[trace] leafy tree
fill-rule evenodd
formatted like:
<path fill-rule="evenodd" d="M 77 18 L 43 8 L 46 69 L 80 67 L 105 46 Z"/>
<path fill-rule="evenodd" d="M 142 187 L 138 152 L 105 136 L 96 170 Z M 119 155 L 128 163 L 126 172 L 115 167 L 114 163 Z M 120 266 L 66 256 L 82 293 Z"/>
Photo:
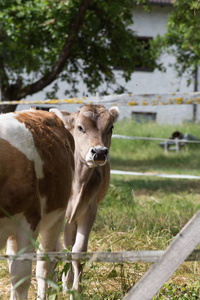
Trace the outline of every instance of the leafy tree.
<path fill-rule="evenodd" d="M 104 82 L 108 84 L 115 82 L 114 66 L 120 66 L 123 71 L 123 76 L 128 82 L 138 59 L 143 65 L 147 64 L 153 68 L 155 64 L 154 53 L 139 43 L 130 27 L 132 23 L 132 14 L 134 5 L 145 1 L 141 0 L 37 0 L 0 0 L 0 79 L 2 100 L 19 100 L 41 90 L 59 78 L 70 85 L 70 91 L 65 92 L 72 95 L 76 94 L 77 74 L 81 77 L 86 84 L 89 92 L 94 92 L 99 85 Z M 55 83 L 54 92 L 58 89 Z M 120 85 L 118 91 L 123 91 Z"/>
<path fill-rule="evenodd" d="M 181 77 L 184 72 L 186 72 L 188 76 L 188 83 L 190 83 L 194 78 L 197 68 L 200 64 L 200 0 L 176 0 L 172 3 L 174 4 L 174 9 L 171 13 L 169 17 L 167 26 L 167 30 L 166 34 L 162 37 L 158 37 L 155 42 L 156 47 L 161 52 L 166 51 L 176 57 L 176 62 L 174 66 Z"/>

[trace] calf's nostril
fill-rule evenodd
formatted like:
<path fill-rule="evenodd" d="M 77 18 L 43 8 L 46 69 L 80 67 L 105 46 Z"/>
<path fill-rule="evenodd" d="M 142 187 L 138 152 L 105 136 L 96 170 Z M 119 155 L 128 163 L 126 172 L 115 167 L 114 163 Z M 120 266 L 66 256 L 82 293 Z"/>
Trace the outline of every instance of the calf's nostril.
<path fill-rule="evenodd" d="M 94 156 L 94 154 L 99 155 L 106 155 L 104 156 L 108 155 L 108 148 L 104 147 L 98 147 L 100 146 L 91 148 L 91 152 Z"/>
<path fill-rule="evenodd" d="M 101 148 L 103 149 L 98 149 L 100 150 L 96 152 L 100 154 L 106 156 L 108 155 L 108 149 L 105 147 Z"/>
<path fill-rule="evenodd" d="M 96 152 L 95 148 L 92 148 L 91 151 L 92 154 L 96 154 Z"/>
<path fill-rule="evenodd" d="M 105 155 L 109 154 L 108 153 L 108 149 L 106 148 L 104 152 Z"/>

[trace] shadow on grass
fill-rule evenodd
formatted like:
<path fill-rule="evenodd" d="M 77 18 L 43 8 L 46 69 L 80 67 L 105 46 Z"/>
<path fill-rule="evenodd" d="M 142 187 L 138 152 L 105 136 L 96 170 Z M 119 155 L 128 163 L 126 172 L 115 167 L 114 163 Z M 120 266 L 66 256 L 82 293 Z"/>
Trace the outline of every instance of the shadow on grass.
<path fill-rule="evenodd" d="M 194 171 L 199 171 L 200 169 L 200 162 L 198 153 L 194 153 L 194 154 L 187 157 L 177 155 L 172 157 L 163 155 L 157 156 L 151 159 L 152 158 L 144 159 L 134 159 L 134 153 L 133 155 L 133 159 L 123 159 L 119 157 L 115 157 L 111 156 L 111 168 L 114 169 L 136 171 L 140 172 L 145 170 L 145 171 L 164 169 L 168 169 L 172 170 L 175 169 L 184 170 L 181 172 Z"/>
<path fill-rule="evenodd" d="M 177 193 L 181 192 L 196 193 L 200 193 L 200 184 L 199 180 L 176 179 L 170 179 L 153 177 L 149 178 L 141 176 L 142 177 L 132 176 L 124 176 L 124 177 L 116 175 L 112 175 L 111 179 L 111 183 L 119 188 L 122 187 L 129 190 L 133 190 L 137 193 L 142 194 L 150 194 L 157 191 L 168 193 Z"/>

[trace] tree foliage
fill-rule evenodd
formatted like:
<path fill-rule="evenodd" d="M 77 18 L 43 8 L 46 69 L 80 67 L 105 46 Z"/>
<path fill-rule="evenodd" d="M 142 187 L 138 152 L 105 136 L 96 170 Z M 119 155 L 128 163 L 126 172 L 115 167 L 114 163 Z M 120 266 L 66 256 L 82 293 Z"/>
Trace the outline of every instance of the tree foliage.
<path fill-rule="evenodd" d="M 0 0 L 0 75 L 3 100 L 21 99 L 37 92 L 59 78 L 70 85 L 70 91 L 65 92 L 75 95 L 77 91 L 76 85 L 78 74 L 86 84 L 89 92 L 94 92 L 100 84 L 105 82 L 109 84 L 115 82 L 114 65 L 122 68 L 125 80 L 129 80 L 138 60 L 144 64 L 154 67 L 155 61 L 153 52 L 145 50 L 144 46 L 138 43 L 133 31 L 129 28 L 132 24 L 132 12 L 136 3 L 145 2 L 144 0 L 66 0 Z"/>
<path fill-rule="evenodd" d="M 181 77 L 184 72 L 187 73 L 189 81 L 194 78 L 194 75 L 197 69 L 200 64 L 200 0 L 175 0 L 173 4 L 174 4 L 174 8 L 168 19 L 167 30 L 166 34 L 162 37 L 158 37 L 155 42 L 157 48 L 161 52 L 166 51 L 172 54 L 176 57 L 176 62 L 174 66 Z"/>

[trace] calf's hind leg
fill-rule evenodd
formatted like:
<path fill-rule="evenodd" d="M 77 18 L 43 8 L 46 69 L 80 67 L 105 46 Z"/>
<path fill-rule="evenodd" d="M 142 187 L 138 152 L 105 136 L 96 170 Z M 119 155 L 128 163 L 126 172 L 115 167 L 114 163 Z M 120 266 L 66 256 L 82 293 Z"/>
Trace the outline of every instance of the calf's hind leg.
<path fill-rule="evenodd" d="M 70 223 L 66 222 L 64 230 L 64 245 L 65 249 L 69 249 L 69 247 L 73 247 L 75 242 L 77 229 L 77 225 L 76 222 L 72 223 Z M 63 273 L 62 279 L 63 285 L 63 292 L 65 293 L 72 288 L 74 279 L 74 275 L 72 267 L 72 262 L 70 265 L 70 270 L 66 273 L 68 274 Z"/>
<path fill-rule="evenodd" d="M 59 246 L 60 242 L 59 238 L 63 223 L 64 219 L 65 211 L 61 212 L 57 213 L 59 212 L 50 213 L 44 216 L 43 218 L 40 233 L 41 231 L 41 242 L 39 248 L 38 253 L 49 252 L 53 252 L 57 250 L 57 246 Z M 45 261 L 38 261 L 37 264 L 36 271 L 36 275 L 38 283 L 38 292 L 37 299 L 40 300 L 46 299 L 47 279 L 53 279 L 53 273 L 55 265 L 55 262 Z"/>
<path fill-rule="evenodd" d="M 32 266 L 32 260 L 22 261 L 19 260 L 9 261 L 9 269 L 11 280 L 11 300 L 16 300 L 21 299 L 25 300 L 28 299 L 28 290 L 31 282 Z M 22 223 L 23 225 L 19 227 L 16 231 L 16 237 L 13 236 L 8 239 L 7 248 L 7 254 L 13 255 L 23 249 L 23 253 L 30 253 L 34 252 L 34 246 L 32 243 L 32 239 L 36 240 L 38 235 L 38 228 L 34 231 L 31 230 L 29 225 L 25 219 L 24 219 Z"/>

